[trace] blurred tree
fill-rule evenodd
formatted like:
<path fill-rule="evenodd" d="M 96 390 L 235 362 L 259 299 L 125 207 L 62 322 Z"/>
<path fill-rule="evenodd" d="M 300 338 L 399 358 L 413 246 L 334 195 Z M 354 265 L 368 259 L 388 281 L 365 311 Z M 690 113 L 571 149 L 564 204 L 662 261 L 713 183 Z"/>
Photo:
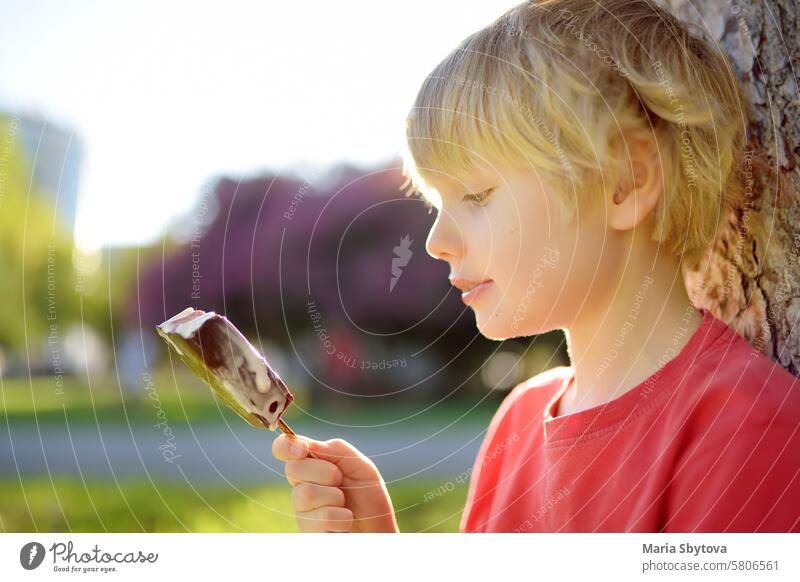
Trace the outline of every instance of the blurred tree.
<path fill-rule="evenodd" d="M 447 380 L 432 378 L 441 389 L 458 387 L 459 367 L 466 377 L 475 370 L 475 349 L 485 349 L 488 343 L 476 332 L 474 316 L 449 284 L 447 265 L 426 255 L 425 240 L 435 216 L 428 212 L 423 201 L 406 197 L 401 189 L 404 179 L 398 165 L 367 170 L 343 166 L 307 182 L 298 178 L 272 175 L 243 181 L 221 178 L 213 190 L 213 203 L 203 195 L 181 230 L 184 242 L 176 248 L 165 238 L 165 247 L 142 269 L 138 299 L 129 298 L 128 316 L 152 327 L 188 306 L 224 313 L 257 343 L 263 339 L 288 347 L 302 345 L 310 351 L 304 357 L 316 362 L 322 377 L 340 379 L 361 392 L 388 391 L 392 382 L 412 384 L 415 379 L 427 377 L 440 366 L 447 367 Z M 345 368 L 354 361 L 393 359 L 406 356 L 414 366 L 369 381 Z M 192 226 L 206 206 L 214 206 L 214 220 L 197 227 Z M 427 353 L 413 357 L 418 350 Z"/>
<path fill-rule="evenodd" d="M 219 210 L 216 218 L 200 236 L 154 260 L 143 269 L 140 307 L 143 320 L 152 325 L 188 306 L 225 312 L 247 330 L 258 327 L 271 333 L 284 330 L 284 318 L 291 325 L 309 328 L 308 300 L 314 301 L 327 322 L 345 322 L 377 334 L 391 334 L 417 324 L 423 330 L 442 330 L 467 311 L 448 283 L 448 266 L 427 256 L 424 242 L 434 217 L 426 211 L 422 200 L 406 198 L 400 190 L 403 179 L 397 166 L 368 172 L 341 168 L 336 183 L 305 184 L 298 179 L 274 176 L 239 182 L 222 178 L 214 191 Z M 392 275 L 396 249 L 404 239 L 410 253 L 397 276 Z M 466 320 L 458 325 L 464 330 L 475 326 Z M 137 306 L 131 306 L 129 313 L 140 311 Z"/>
<path fill-rule="evenodd" d="M 30 174 L 28 162 L 17 143 L 14 119 L 0 115 L 0 273 L 0 297 L 3 307 L 0 311 L 0 347 L 38 352 L 38 342 L 49 333 L 51 325 L 60 326 L 80 315 L 71 277 L 73 269 L 73 246 L 70 233 L 66 233 L 56 219 L 54 209 L 44 197 L 37 194 L 35 186 L 29 179 Z"/>
<path fill-rule="evenodd" d="M 80 353 L 85 340 L 96 337 L 95 332 L 107 340 L 111 337 L 108 289 L 101 269 L 102 257 L 100 253 L 83 253 L 75 247 L 72 234 L 65 229 L 50 198 L 38 190 L 31 166 L 18 139 L 17 119 L 0 114 L 0 271 L 3 275 L 0 279 L 0 352 L 7 351 L 17 354 L 17 362 L 23 356 L 34 372 L 63 367 L 64 371 L 71 372 L 66 360 Z M 87 325 L 92 329 L 76 328 L 72 324 Z"/>

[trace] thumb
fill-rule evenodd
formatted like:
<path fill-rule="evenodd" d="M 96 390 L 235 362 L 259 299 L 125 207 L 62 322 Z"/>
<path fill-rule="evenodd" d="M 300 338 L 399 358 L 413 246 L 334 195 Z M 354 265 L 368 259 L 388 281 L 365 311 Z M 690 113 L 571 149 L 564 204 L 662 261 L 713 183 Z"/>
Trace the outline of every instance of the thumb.
<path fill-rule="evenodd" d="M 282 433 L 273 441 L 272 448 L 273 455 L 278 459 L 282 461 L 297 460 L 306 458 L 310 440 L 300 436 L 290 437 Z"/>
<path fill-rule="evenodd" d="M 379 478 L 379 473 L 373 462 L 350 443 L 340 438 L 336 438 L 325 441 L 308 440 L 309 450 L 317 457 L 335 464 L 339 467 L 343 475 L 352 479 L 363 480 L 369 480 Z"/>

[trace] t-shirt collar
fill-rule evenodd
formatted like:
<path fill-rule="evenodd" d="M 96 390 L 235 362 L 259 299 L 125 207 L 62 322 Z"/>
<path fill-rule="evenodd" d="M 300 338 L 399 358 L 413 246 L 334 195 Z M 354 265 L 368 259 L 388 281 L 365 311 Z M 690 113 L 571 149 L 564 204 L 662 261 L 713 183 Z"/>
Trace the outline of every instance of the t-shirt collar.
<path fill-rule="evenodd" d="M 702 320 L 695 332 L 676 357 L 668 361 L 657 371 L 638 385 L 608 402 L 591 408 L 570 414 L 554 417 L 558 402 L 567 390 L 574 377 L 574 368 L 570 367 L 562 379 L 562 384 L 546 405 L 543 412 L 543 426 L 546 445 L 555 443 L 564 444 L 578 438 L 586 438 L 601 431 L 606 431 L 630 420 L 647 408 L 660 401 L 662 397 L 688 377 L 687 372 L 705 349 L 714 343 L 726 328 L 723 322 L 715 318 L 711 312 L 701 308 Z"/>

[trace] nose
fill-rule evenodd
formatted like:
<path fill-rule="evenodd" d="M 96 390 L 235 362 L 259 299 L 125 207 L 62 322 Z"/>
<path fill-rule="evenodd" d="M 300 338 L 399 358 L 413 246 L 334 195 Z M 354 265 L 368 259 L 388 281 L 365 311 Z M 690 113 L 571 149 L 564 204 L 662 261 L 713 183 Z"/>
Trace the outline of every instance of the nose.
<path fill-rule="evenodd" d="M 426 250 L 430 256 L 436 259 L 451 262 L 464 254 L 465 250 L 464 239 L 463 233 L 451 214 L 446 212 L 442 208 L 439 212 L 430 230 L 426 243 Z"/>

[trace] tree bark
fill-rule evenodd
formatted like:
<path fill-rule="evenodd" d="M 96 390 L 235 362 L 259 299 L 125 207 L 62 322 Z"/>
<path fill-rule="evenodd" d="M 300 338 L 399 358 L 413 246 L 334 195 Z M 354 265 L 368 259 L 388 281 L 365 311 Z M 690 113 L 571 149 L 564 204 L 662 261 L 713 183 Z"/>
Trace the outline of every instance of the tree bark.
<path fill-rule="evenodd" d="M 745 195 L 740 205 L 726 213 L 713 246 L 701 260 L 684 266 L 685 282 L 696 306 L 709 309 L 749 341 L 757 349 L 797 376 L 800 371 L 800 341 L 798 330 L 800 311 L 800 280 L 799 272 L 800 240 L 800 98 L 797 75 L 800 71 L 800 3 L 796 0 L 663 0 L 663 4 L 684 21 L 693 23 L 728 56 L 751 104 L 753 113 L 748 130 L 748 150 L 743 169 L 747 179 Z"/>

